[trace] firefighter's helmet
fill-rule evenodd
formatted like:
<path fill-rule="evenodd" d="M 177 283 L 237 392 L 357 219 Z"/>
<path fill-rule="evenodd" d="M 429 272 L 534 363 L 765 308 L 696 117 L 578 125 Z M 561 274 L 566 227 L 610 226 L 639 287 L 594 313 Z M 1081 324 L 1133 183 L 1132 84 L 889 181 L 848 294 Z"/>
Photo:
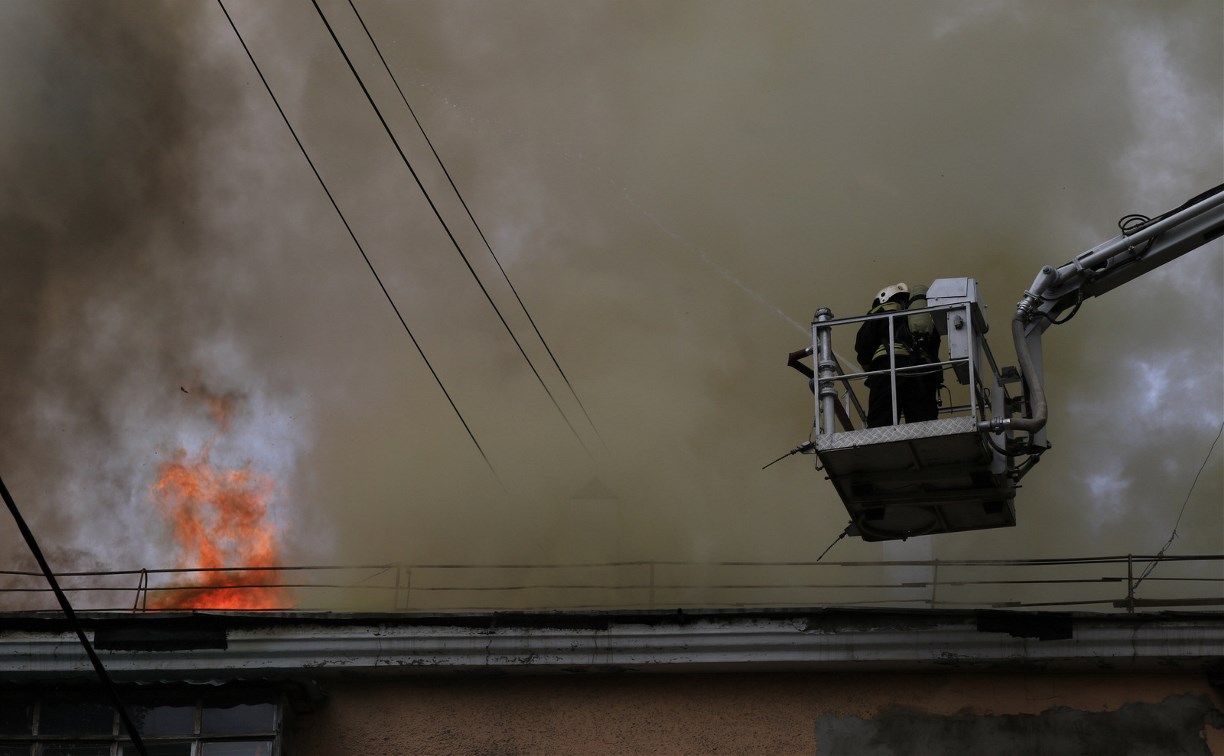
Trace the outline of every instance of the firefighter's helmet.
<path fill-rule="evenodd" d="M 908 298 L 909 288 L 903 281 L 898 283 L 884 287 L 877 295 L 873 303 L 873 307 L 878 306 L 895 298 L 899 298 L 903 295 Z"/>

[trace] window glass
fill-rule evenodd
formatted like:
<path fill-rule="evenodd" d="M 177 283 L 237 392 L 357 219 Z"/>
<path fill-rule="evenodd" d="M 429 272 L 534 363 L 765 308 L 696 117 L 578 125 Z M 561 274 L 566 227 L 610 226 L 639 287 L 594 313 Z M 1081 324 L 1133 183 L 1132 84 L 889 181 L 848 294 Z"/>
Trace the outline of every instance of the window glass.
<path fill-rule="evenodd" d="M 227 706 L 205 706 L 202 721 L 202 734 L 231 734 L 273 732 L 275 727 L 276 704 L 270 703 L 259 703 L 257 704 L 235 704 Z"/>
<path fill-rule="evenodd" d="M 39 727 L 39 735 L 74 735 L 78 736 L 101 735 L 112 735 L 115 716 L 114 710 L 109 704 L 91 701 L 61 701 L 45 700 L 42 705 Z"/>
<path fill-rule="evenodd" d="M 238 688 L 218 692 L 167 688 L 163 689 L 130 691 L 128 709 L 143 738 L 149 756 L 272 756 L 280 715 L 278 694 L 267 689 Z M 108 699 L 97 694 L 77 689 L 73 690 L 37 692 L 9 691 L 0 693 L 0 756 L 139 756 Z"/>
<path fill-rule="evenodd" d="M 138 705 L 129 707 L 129 713 L 142 735 L 189 735 L 195 733 L 195 705 L 175 706 L 150 706 Z"/>
<path fill-rule="evenodd" d="M 32 731 L 32 713 L 33 705 L 29 703 L 21 703 L 6 701 L 0 701 L 0 735 L 30 735 Z"/>
<path fill-rule="evenodd" d="M 205 756 L 270 756 L 272 752 L 272 741 L 231 741 L 229 742 L 209 742 L 203 743 L 201 754 Z"/>
<path fill-rule="evenodd" d="M 162 742 L 145 740 L 144 744 L 148 756 L 191 756 L 192 742 Z M 139 752 L 131 743 L 121 745 L 120 756 L 139 756 Z"/>
<path fill-rule="evenodd" d="M 108 744 L 48 743 L 43 743 L 41 753 L 45 756 L 110 756 L 112 747 Z"/>

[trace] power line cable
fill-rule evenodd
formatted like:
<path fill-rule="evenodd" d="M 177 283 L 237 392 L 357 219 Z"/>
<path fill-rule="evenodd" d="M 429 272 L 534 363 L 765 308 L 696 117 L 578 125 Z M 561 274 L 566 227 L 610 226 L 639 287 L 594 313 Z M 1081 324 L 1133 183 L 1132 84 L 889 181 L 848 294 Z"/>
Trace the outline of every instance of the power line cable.
<path fill-rule="evenodd" d="M 402 148 L 381 111 L 320 7 L 317 0 L 310 0 L 331 37 L 398 153 L 452 244 L 462 259 L 470 273 L 538 381 L 572 433 L 589 456 L 591 452 L 559 404 L 486 288 L 446 222 Z"/>
<path fill-rule="evenodd" d="M 1150 575 L 1162 558 L 1177 536 L 1177 530 L 1181 520 L 1198 480 L 1210 459 L 1216 445 L 1224 433 L 1224 423 L 1222 423 L 1219 431 L 1193 480 L 1172 531 L 1170 537 L 1135 583 L 1131 590 L 1132 594 L 1139 587 L 1140 583 Z"/>
<path fill-rule="evenodd" d="M 370 41 L 375 51 L 396 88 L 407 110 L 412 117 L 467 215 L 536 334 L 597 438 L 604 444 L 603 439 L 572 384 L 526 306 L 465 200 L 414 110 L 407 99 L 403 90 L 361 14 L 352 0 L 348 0 L 349 4 Z"/>
<path fill-rule="evenodd" d="M 217 0 L 221 9 L 273 101 L 277 109 L 314 174 L 339 217 L 396 316 L 424 362 L 489 469 L 501 485 L 501 480 L 449 392 L 398 308 L 333 195 L 330 191 L 287 116 L 239 30 L 224 5 L 223 0 Z"/>
<path fill-rule="evenodd" d="M 39 566 L 67 619 L 109 696 L 114 707 L 118 713 L 122 724 L 140 756 L 149 756 L 144 743 L 120 696 L 117 688 L 85 634 L 84 629 L 69 600 L 57 581 L 34 536 L 20 512 L 14 499 L 0 477 L 0 493 L 26 544 Z"/>

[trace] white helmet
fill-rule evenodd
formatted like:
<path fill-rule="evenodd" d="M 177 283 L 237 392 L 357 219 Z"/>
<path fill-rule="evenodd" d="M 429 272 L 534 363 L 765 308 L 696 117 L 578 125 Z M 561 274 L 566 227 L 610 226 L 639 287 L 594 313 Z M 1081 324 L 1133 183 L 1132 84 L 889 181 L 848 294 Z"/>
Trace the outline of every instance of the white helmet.
<path fill-rule="evenodd" d="M 879 292 L 873 302 L 873 306 L 877 306 L 890 300 L 900 294 L 908 295 L 910 289 L 903 281 L 895 284 L 885 287 Z"/>

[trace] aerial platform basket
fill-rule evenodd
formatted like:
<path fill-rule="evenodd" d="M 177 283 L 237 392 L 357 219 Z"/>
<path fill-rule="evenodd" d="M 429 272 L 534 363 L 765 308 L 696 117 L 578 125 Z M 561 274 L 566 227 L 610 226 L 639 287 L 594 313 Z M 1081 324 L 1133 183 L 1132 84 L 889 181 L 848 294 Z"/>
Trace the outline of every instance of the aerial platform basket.
<path fill-rule="evenodd" d="M 815 369 L 812 375 L 816 409 L 813 438 L 800 449 L 813 454 L 837 491 L 852 521 L 848 532 L 869 541 L 892 540 L 932 534 L 1014 526 L 1016 522 L 1014 503 L 1016 484 L 1031 462 L 1017 466 L 1009 451 L 1010 433 L 991 431 L 990 418 L 1006 416 L 1024 401 L 1008 395 L 1005 386 L 1020 380 L 1014 369 L 999 370 L 985 340 L 986 321 L 973 278 L 935 280 L 927 295 L 929 307 L 835 320 L 827 309 L 818 310 L 812 325 Z M 865 421 L 866 377 L 885 374 L 894 386 L 915 368 L 898 367 L 894 354 L 886 371 L 848 372 L 836 353 L 837 347 L 851 344 L 859 326 L 869 320 L 888 319 L 891 344 L 902 319 L 917 315 L 933 317 L 947 355 L 939 363 L 944 379 L 938 419 L 903 424 L 893 390 L 893 425 L 868 428 Z"/>
<path fill-rule="evenodd" d="M 1219 185 L 1154 218 L 1131 213 L 1119 222 L 1121 234 L 1088 250 L 1059 267 L 1043 266 L 1017 306 L 1010 326 L 1020 368 L 998 369 L 985 340 L 987 325 L 975 280 L 966 278 L 937 279 L 927 291 L 928 308 L 887 312 L 839 320 L 822 307 L 812 323 L 812 345 L 791 354 L 789 364 L 811 378 L 816 400 L 813 438 L 791 451 L 817 454 L 853 520 L 847 532 L 872 541 L 1015 525 L 1014 494 L 1018 482 L 1049 447 L 1045 429 L 1048 413 L 1043 374 L 1042 335 L 1047 328 L 1069 321 L 1086 298 L 1102 295 L 1195 249 L 1224 238 L 1224 185 Z M 937 356 L 948 398 L 936 419 L 902 425 L 894 399 L 890 426 L 866 429 L 860 396 L 867 376 L 892 382 L 892 397 L 907 371 L 929 379 L 932 364 L 899 367 L 893 350 L 899 330 L 907 325 L 932 325 L 946 338 L 947 359 Z M 835 349 L 853 344 L 854 327 L 875 319 L 887 320 L 888 368 L 868 373 L 848 373 Z M 1005 386 L 1019 382 L 1018 395 L 1010 395 Z M 800 361 L 814 355 L 815 370 Z"/>
<path fill-rule="evenodd" d="M 995 471 L 995 455 L 972 417 L 953 417 L 900 425 L 817 435 L 813 450 L 841 498 L 854 524 L 851 532 L 869 541 L 888 540 L 937 533 L 1015 526 L 1015 483 L 1009 476 Z"/>

